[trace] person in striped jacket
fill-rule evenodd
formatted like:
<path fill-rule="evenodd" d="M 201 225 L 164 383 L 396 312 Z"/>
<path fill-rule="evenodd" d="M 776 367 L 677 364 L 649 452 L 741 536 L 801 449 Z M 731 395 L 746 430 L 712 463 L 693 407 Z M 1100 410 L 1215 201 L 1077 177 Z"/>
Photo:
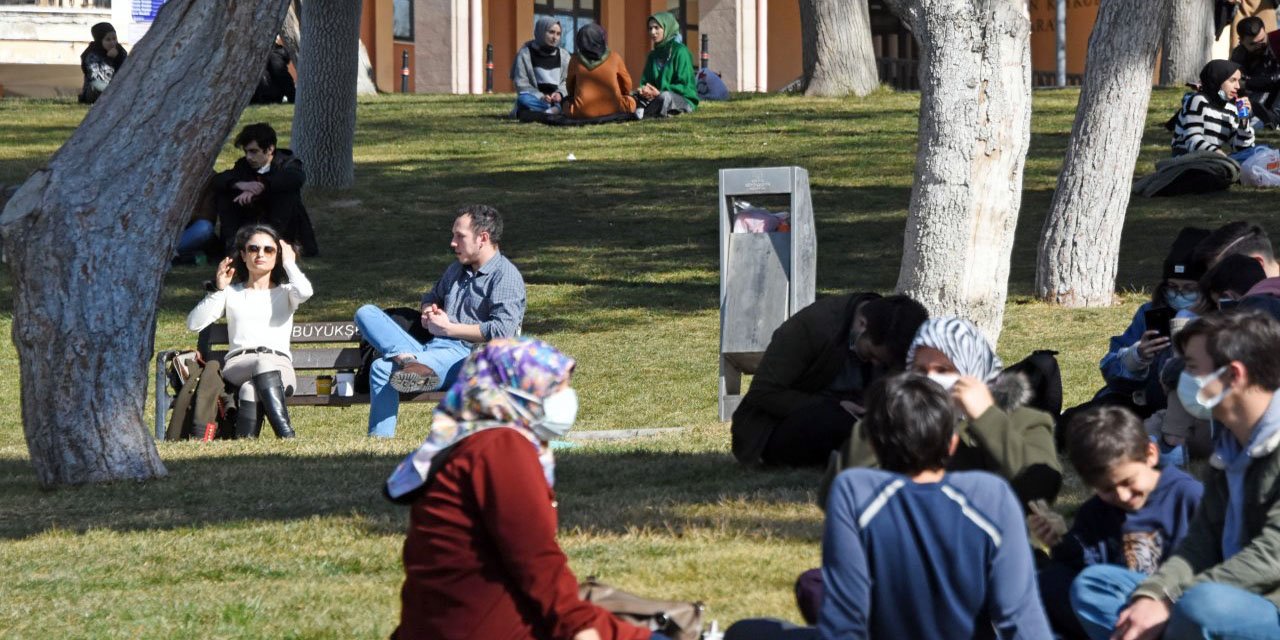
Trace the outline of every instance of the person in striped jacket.
<path fill-rule="evenodd" d="M 1172 149 L 1174 157 L 1193 152 L 1210 151 L 1228 155 L 1251 148 L 1254 144 L 1254 131 L 1249 118 L 1239 117 L 1236 104 L 1252 109 L 1248 99 L 1241 91 L 1241 66 L 1228 60 L 1211 60 L 1200 72 L 1200 90 L 1187 93 L 1183 99 L 1181 108 L 1174 119 Z"/>

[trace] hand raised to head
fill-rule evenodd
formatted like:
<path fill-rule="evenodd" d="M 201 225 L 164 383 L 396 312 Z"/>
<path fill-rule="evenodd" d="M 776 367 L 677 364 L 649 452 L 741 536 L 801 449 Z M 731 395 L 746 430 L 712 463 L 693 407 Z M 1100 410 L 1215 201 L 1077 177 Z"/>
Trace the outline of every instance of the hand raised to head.
<path fill-rule="evenodd" d="M 220 291 L 225 289 L 231 282 L 235 274 L 234 261 L 233 257 L 226 257 L 219 263 L 215 272 L 215 287 Z"/>

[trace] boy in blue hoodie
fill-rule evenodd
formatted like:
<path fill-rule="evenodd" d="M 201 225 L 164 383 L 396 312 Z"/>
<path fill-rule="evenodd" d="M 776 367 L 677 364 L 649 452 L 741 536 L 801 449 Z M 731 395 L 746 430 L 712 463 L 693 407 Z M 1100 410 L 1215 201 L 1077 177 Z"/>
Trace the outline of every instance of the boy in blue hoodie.
<path fill-rule="evenodd" d="M 1072 609 L 1096 605 L 1087 581 L 1072 582 L 1086 566 L 1105 564 L 1145 576 L 1154 572 L 1186 535 L 1190 521 L 1204 491 L 1200 482 L 1174 466 L 1158 469 L 1160 453 L 1156 444 L 1150 440 L 1144 425 L 1134 413 L 1122 407 L 1099 406 L 1075 415 L 1068 427 L 1068 457 L 1083 481 L 1095 491 L 1095 495 L 1081 506 L 1070 530 L 1065 532 L 1060 516 L 1046 511 L 1028 516 L 1030 532 L 1050 550 L 1051 561 L 1039 571 L 1039 587 L 1051 624 L 1065 639 L 1086 637 Z"/>

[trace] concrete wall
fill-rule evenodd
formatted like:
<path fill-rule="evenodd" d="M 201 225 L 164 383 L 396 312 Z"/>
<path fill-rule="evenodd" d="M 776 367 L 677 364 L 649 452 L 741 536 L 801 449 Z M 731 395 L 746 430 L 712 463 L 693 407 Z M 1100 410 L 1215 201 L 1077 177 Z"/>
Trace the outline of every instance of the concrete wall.
<path fill-rule="evenodd" d="M 801 26 L 798 0 L 769 0 L 767 29 L 768 47 L 768 67 L 767 90 L 776 91 L 800 77 L 803 72 L 803 57 L 801 34 Z"/>
<path fill-rule="evenodd" d="M 415 59 L 414 87 L 417 92 L 450 93 L 454 91 L 454 65 L 458 56 L 466 54 L 465 43 L 455 46 L 452 18 L 454 0 L 416 0 L 414 17 Z"/>
<path fill-rule="evenodd" d="M 57 8 L 4 6 L 0 8 L 0 63 L 19 64 L 38 64 L 79 65 L 79 55 L 92 39 L 90 28 L 95 23 L 110 20 L 111 14 L 110 10 L 61 9 Z"/>

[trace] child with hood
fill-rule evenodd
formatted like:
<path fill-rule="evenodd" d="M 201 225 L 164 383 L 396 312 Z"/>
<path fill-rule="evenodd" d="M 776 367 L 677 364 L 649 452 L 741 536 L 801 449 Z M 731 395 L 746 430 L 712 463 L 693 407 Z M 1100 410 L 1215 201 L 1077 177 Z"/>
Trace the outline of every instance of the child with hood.
<path fill-rule="evenodd" d="M 81 66 L 84 79 L 82 90 L 78 98 L 81 103 L 91 104 L 95 102 L 122 66 L 128 55 L 126 49 L 118 43 L 116 31 L 110 23 L 102 22 L 91 26 L 93 41 L 81 54 Z"/>
<path fill-rule="evenodd" d="M 571 55 L 559 45 L 562 35 L 562 28 L 556 19 L 548 16 L 542 16 L 537 19 L 534 30 L 534 37 L 520 48 L 513 63 L 510 75 L 518 95 L 512 115 L 524 111 L 555 114 L 560 113 L 562 99 L 569 94 L 566 83 Z"/>
<path fill-rule="evenodd" d="M 579 29 L 575 37 L 575 52 L 569 65 L 567 85 L 571 98 L 564 112 L 570 118 L 584 119 L 599 118 L 621 113 L 631 113 L 635 111 L 637 101 L 629 95 L 632 90 L 632 81 L 622 56 L 608 48 L 606 30 L 593 22 Z"/>
<path fill-rule="evenodd" d="M 694 111 L 698 105 L 697 82 L 692 56 L 686 46 L 678 41 L 679 25 L 674 15 L 668 12 L 652 14 L 648 20 L 648 32 L 655 46 L 647 58 L 642 77 L 642 86 L 637 90 L 638 105 L 636 113 L 638 117 L 665 117 Z"/>

